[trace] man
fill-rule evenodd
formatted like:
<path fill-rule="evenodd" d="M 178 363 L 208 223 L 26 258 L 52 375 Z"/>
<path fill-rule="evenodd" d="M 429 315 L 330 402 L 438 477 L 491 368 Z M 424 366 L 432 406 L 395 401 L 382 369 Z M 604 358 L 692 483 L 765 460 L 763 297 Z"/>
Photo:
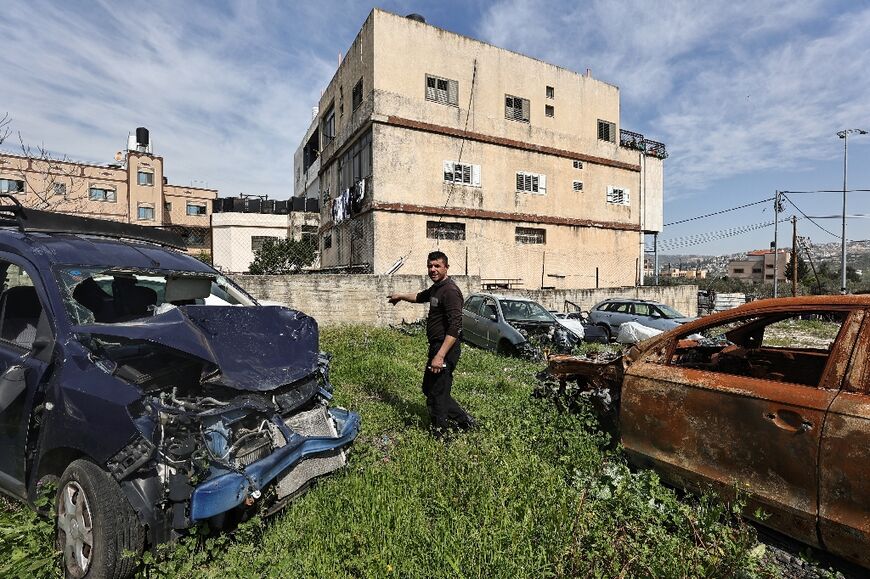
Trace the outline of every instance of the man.
<path fill-rule="evenodd" d="M 460 289 L 447 274 L 449 267 L 447 256 L 443 252 L 435 251 L 428 255 L 427 264 L 428 274 L 433 283 L 428 289 L 416 294 L 393 293 L 387 300 L 394 305 L 400 301 L 430 304 L 427 322 L 428 353 L 422 388 L 427 400 L 427 406 L 434 432 L 438 436 L 444 435 L 453 420 L 463 431 L 473 428 L 476 422 L 451 396 L 453 373 L 461 354 L 459 339 L 461 331 L 463 296 Z"/>

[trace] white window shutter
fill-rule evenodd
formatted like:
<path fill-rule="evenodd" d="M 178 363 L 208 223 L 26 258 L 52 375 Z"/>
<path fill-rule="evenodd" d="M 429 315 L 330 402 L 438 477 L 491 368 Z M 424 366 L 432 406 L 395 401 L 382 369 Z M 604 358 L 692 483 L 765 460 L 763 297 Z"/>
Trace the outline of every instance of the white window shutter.
<path fill-rule="evenodd" d="M 444 181 L 453 181 L 453 163 L 450 161 L 444 161 L 443 165 Z"/>
<path fill-rule="evenodd" d="M 521 173 L 517 173 L 516 176 L 516 190 L 521 192 L 524 188 L 523 174 Z"/>
<path fill-rule="evenodd" d="M 426 75 L 426 99 L 431 100 L 436 100 L 436 94 L 435 79 Z"/>
<path fill-rule="evenodd" d="M 448 80 L 448 103 L 452 105 L 458 105 L 458 81 L 452 80 Z"/>
<path fill-rule="evenodd" d="M 623 204 L 628 205 L 630 204 L 630 193 L 628 189 L 624 189 L 623 192 Z"/>
<path fill-rule="evenodd" d="M 542 193 L 546 193 L 547 188 L 546 179 L 546 175 L 539 175 L 539 192 Z"/>
<path fill-rule="evenodd" d="M 530 101 L 527 99 L 521 99 L 522 105 L 522 121 L 529 121 L 530 109 Z"/>
<path fill-rule="evenodd" d="M 481 167 L 478 165 L 472 165 L 472 184 L 479 187 L 481 182 Z"/>

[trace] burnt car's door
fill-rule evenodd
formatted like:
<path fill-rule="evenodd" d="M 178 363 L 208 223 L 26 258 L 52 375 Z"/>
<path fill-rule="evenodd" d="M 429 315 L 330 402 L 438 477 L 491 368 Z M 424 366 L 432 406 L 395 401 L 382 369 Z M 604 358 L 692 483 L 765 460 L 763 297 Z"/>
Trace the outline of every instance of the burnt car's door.
<path fill-rule="evenodd" d="M 0 270 L 3 280 L 3 290 L 0 294 L 0 485 L 5 491 L 22 498 L 26 497 L 25 463 L 31 414 L 37 387 L 41 382 L 47 368 L 46 355 L 51 343 L 51 335 L 45 310 L 34 281 L 26 269 L 15 263 L 11 263 L 8 256 L 0 255 Z"/>
<path fill-rule="evenodd" d="M 780 311 L 748 318 L 732 317 L 699 329 L 705 340 L 676 339 L 629 367 L 623 384 L 620 423 L 623 445 L 636 462 L 657 467 L 665 479 L 688 488 L 703 488 L 710 484 L 727 493 L 735 483 L 750 493 L 748 515 L 760 507 L 768 515 L 763 523 L 810 544 L 819 545 L 817 530 L 819 445 L 826 412 L 837 393 L 863 312 L 811 312 L 814 317 L 826 316 L 835 325 L 829 347 L 794 347 L 787 327 L 775 333 L 770 326 L 794 320 L 793 313 Z"/>
<path fill-rule="evenodd" d="M 870 478 L 867 471 L 870 466 L 870 316 L 865 314 L 860 336 L 856 342 L 848 374 L 841 390 L 829 409 L 823 434 L 820 452 L 819 530 L 822 542 L 829 551 L 858 563 L 865 567 L 870 567 Z"/>

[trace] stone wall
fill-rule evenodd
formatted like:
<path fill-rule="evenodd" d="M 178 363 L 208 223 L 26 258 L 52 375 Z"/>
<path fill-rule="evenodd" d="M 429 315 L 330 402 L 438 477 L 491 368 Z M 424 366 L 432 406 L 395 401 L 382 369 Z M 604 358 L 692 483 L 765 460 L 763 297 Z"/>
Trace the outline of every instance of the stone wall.
<path fill-rule="evenodd" d="M 392 293 L 416 293 L 426 288 L 431 283 L 427 277 L 415 275 L 315 275 L 262 276 L 238 275 L 232 278 L 257 299 L 282 304 L 304 312 L 318 320 L 321 325 L 362 324 L 381 326 L 419 320 L 425 316 L 425 306 L 403 303 L 391 307 L 385 297 Z M 565 300 L 570 300 L 585 309 L 608 297 L 637 297 L 661 301 L 692 317 L 697 313 L 697 286 L 672 286 L 668 287 L 632 287 L 593 289 L 531 290 L 499 290 L 500 294 L 528 297 L 552 310 L 565 311 Z M 452 276 L 465 296 L 480 290 L 480 279 L 475 276 Z"/>

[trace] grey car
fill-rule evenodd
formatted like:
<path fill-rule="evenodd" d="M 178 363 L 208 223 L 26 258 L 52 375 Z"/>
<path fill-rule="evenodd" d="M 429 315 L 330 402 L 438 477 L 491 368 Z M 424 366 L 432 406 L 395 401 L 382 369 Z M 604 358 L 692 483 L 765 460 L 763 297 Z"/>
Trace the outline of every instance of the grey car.
<path fill-rule="evenodd" d="M 537 346 L 530 341 L 550 344 L 554 350 L 568 351 L 583 340 L 583 334 L 567 327 L 565 321 L 559 320 L 537 302 L 522 298 L 479 293 L 469 296 L 463 305 L 463 340 L 476 346 L 508 355 L 536 356 Z"/>
<path fill-rule="evenodd" d="M 667 305 L 656 301 L 627 298 L 611 298 L 596 304 L 589 312 L 590 321 L 605 330 L 610 338 L 615 337 L 619 331 L 620 326 L 626 322 L 635 322 L 651 328 L 666 331 L 695 319 L 684 315 Z"/>

